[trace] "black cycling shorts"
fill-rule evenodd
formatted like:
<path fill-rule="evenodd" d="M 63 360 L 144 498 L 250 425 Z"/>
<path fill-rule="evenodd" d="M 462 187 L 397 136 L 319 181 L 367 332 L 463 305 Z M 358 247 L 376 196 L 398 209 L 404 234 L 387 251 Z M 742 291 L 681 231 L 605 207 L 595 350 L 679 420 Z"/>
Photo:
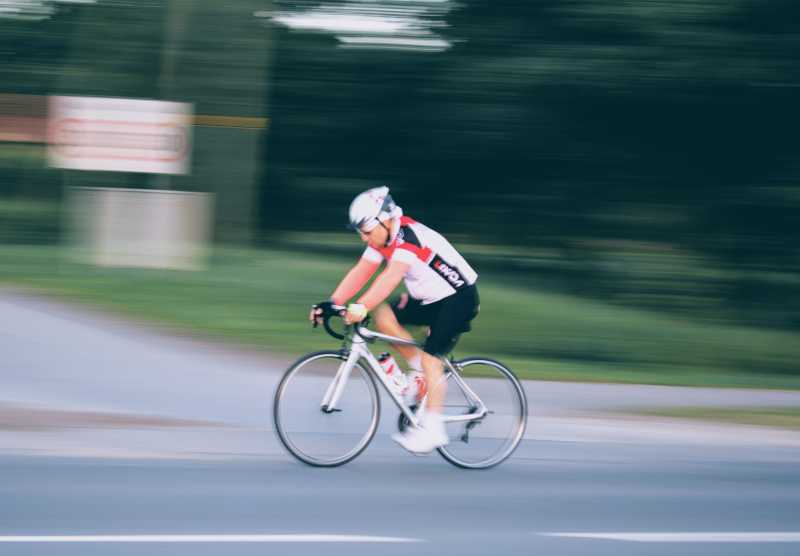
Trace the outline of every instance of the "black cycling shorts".
<path fill-rule="evenodd" d="M 430 327 L 429 334 L 423 348 L 426 353 L 437 356 L 447 356 L 455 346 L 461 334 L 471 329 L 470 323 L 477 315 L 479 311 L 479 298 L 476 285 L 471 285 L 439 301 L 424 306 L 420 301 L 405 294 L 391 303 L 391 307 L 399 323 L 403 325 L 425 325 Z"/>

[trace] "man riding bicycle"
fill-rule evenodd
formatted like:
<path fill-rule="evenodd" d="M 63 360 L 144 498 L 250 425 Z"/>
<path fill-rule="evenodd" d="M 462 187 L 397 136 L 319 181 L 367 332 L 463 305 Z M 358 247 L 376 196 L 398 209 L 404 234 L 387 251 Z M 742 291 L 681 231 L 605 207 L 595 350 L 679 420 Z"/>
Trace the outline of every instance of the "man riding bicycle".
<path fill-rule="evenodd" d="M 343 278 L 329 300 L 315 305 L 309 317 L 312 322 L 318 322 L 333 305 L 344 305 L 363 288 L 385 260 L 386 266 L 367 291 L 347 307 L 345 319 L 350 324 L 361 322 L 371 311 L 378 330 L 382 333 L 411 340 L 412 336 L 403 325 L 424 325 L 430 328 L 422 351 L 415 346 L 394 345 L 414 371 L 423 371 L 428 385 L 437 386 L 429 388 L 427 409 L 421 420 L 421 429 L 410 428 L 403 434 L 393 435 L 393 439 L 413 453 L 427 453 L 449 442 L 441 414 L 445 391 L 442 357 L 447 356 L 456 344 L 461 334 L 470 330 L 470 322 L 479 312 L 479 299 L 476 284 L 478 274 L 442 235 L 407 216 L 393 201 L 388 187 L 378 187 L 363 192 L 354 199 L 349 210 L 349 227 L 357 231 L 367 245 L 360 259 Z M 402 280 L 408 291 L 389 304 L 384 303 Z"/>

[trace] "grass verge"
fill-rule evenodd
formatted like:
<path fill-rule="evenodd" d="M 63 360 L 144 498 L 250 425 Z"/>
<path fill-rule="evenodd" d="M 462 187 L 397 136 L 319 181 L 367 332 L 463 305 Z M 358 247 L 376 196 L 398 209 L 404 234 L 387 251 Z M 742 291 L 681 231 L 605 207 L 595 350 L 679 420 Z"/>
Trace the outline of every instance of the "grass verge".
<path fill-rule="evenodd" d="M 689 407 L 651 410 L 638 410 L 627 412 L 647 416 L 662 417 L 709 421 L 725 423 L 731 423 L 800 430 L 800 407 L 762 407 L 728 408 Z"/>
<path fill-rule="evenodd" d="M 536 284 L 511 284 L 506 276 L 483 272 L 480 279 L 481 313 L 456 349 L 456 357 L 479 355 L 498 358 L 513 368 L 520 377 L 553 380 L 644 383 L 678 385 L 800 389 L 800 338 L 794 333 L 730 325 L 701 323 L 648 311 L 620 307 L 538 289 Z M 0 282 L 143 320 L 164 324 L 221 340 L 235 342 L 291 355 L 340 345 L 319 330 L 312 332 L 306 320 L 311 303 L 326 298 L 358 255 L 357 244 L 351 257 L 316 255 L 289 251 L 216 248 L 206 270 L 196 272 L 95 267 L 70 261 L 65 251 L 56 247 L 0 246 Z"/>

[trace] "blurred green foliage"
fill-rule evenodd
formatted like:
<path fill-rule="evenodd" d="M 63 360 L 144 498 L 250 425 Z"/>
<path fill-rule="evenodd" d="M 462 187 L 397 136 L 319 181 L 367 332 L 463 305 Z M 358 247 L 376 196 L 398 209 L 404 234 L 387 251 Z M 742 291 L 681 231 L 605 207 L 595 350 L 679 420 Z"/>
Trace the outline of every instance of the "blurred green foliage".
<path fill-rule="evenodd" d="M 711 0 L 606 0 L 476 0 L 459 4 L 448 17 L 443 32 L 454 46 L 440 53 L 339 49 L 332 36 L 276 29 L 271 104 L 272 125 L 263 156 L 268 160 L 262 192 L 264 237 L 272 241 L 287 229 L 328 232 L 342 225 L 349 197 L 367 186 L 388 182 L 408 214 L 450 235 L 459 234 L 465 242 L 492 245 L 500 258 L 519 248 L 550 251 L 556 260 L 528 267 L 531 281 L 545 272 L 556 288 L 589 297 L 702 317 L 719 315 L 756 325 L 795 328 L 800 324 L 800 229 L 796 224 L 800 201 L 800 156 L 795 135 L 800 123 L 797 93 L 800 87 L 800 5 L 793 1 Z M 302 11 L 301 2 L 285 1 L 278 5 Z"/>
<path fill-rule="evenodd" d="M 21 198 L 14 199 L 0 199 L 0 243 L 13 243 L 23 236 L 27 244 L 49 244 L 58 232 L 61 212 L 59 202 L 51 200 L 41 200 Z"/>

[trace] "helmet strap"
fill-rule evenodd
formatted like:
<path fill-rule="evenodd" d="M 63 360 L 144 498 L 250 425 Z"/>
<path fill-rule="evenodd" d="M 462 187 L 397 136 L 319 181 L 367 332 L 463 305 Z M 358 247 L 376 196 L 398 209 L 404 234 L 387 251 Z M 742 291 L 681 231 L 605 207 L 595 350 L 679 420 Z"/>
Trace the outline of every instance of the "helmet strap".
<path fill-rule="evenodd" d="M 388 228 L 386 226 L 382 221 L 378 220 L 379 224 L 387 231 L 387 238 L 384 247 L 388 247 L 391 241 L 392 237 L 391 230 Z"/>

